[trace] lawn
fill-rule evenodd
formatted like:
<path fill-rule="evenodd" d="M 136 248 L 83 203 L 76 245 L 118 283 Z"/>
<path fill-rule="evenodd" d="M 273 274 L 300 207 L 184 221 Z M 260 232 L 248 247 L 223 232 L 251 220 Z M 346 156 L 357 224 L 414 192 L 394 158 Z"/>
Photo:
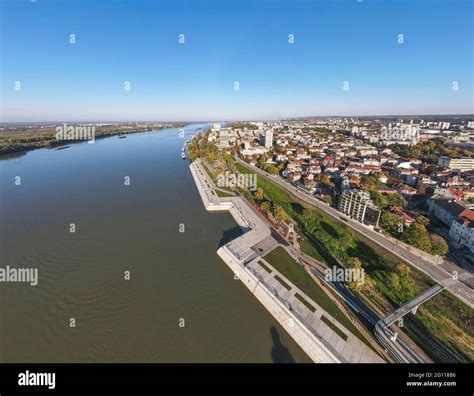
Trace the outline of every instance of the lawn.
<path fill-rule="evenodd" d="M 303 252 L 314 258 L 319 261 L 324 262 L 324 259 L 319 252 L 316 247 L 315 247 L 309 242 L 307 238 L 303 237 L 302 236 L 299 240 L 300 247 Z"/>
<path fill-rule="evenodd" d="M 235 194 L 229 193 L 215 189 L 215 191 L 218 197 L 232 197 L 236 195 L 233 195 Z"/>
<path fill-rule="evenodd" d="M 368 343 L 355 326 L 331 299 L 311 277 L 304 268 L 299 265 L 282 247 L 277 247 L 264 257 L 271 265 L 317 304 L 327 312 L 342 325 L 356 336 L 366 343 Z"/>
<path fill-rule="evenodd" d="M 326 317 L 323 314 L 321 317 L 321 320 L 337 334 L 345 341 L 347 340 L 348 336 L 341 330 L 335 325 Z"/>

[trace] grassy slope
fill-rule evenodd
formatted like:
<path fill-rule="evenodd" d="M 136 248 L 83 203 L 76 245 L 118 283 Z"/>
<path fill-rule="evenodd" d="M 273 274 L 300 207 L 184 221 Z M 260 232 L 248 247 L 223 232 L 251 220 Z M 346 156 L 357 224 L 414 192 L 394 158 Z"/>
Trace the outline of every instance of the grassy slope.
<path fill-rule="evenodd" d="M 300 245 L 300 249 L 305 253 L 319 261 L 324 262 L 324 258 L 323 258 L 318 250 L 309 242 L 307 238 L 302 237 L 299 241 Z"/>

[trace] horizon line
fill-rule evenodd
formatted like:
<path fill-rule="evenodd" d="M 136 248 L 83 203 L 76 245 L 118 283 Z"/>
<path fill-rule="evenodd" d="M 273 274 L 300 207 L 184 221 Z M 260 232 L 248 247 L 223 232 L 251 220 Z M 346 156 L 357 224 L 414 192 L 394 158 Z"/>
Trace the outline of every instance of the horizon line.
<path fill-rule="evenodd" d="M 55 123 L 138 123 L 184 123 L 182 122 L 191 123 L 238 122 L 286 121 L 325 118 L 375 118 L 404 117 L 439 117 L 443 116 L 474 117 L 474 113 L 435 113 L 433 114 L 379 114 L 355 115 L 345 114 L 300 116 L 276 118 L 257 118 L 221 119 L 195 120 L 182 120 L 178 119 L 170 120 L 143 120 L 138 119 L 122 120 L 78 120 L 74 121 L 68 120 L 45 120 L 41 121 L 37 120 L 31 121 L 0 121 L 0 124 L 8 124 Z"/>

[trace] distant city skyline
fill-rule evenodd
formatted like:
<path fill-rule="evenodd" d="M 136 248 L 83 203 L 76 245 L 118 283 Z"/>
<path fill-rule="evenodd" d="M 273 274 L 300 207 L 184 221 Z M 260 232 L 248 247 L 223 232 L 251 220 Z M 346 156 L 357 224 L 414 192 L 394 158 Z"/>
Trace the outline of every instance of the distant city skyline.
<path fill-rule="evenodd" d="M 107 1 L 39 1 L 5 2 L 1 3 L 1 122 L 111 122 L 272 120 L 298 117 L 432 115 L 468 115 L 473 113 L 473 73 L 472 1 L 445 2 L 411 1 L 384 2 L 351 0 L 334 2 L 284 1 L 197 1 L 193 2 Z M 455 21 L 455 28 L 447 29 L 449 21 Z"/>
<path fill-rule="evenodd" d="M 68 120 L 66 119 L 46 121 L 42 120 L 18 121 L 0 121 L 0 124 L 39 124 L 84 123 L 142 123 L 146 124 L 161 123 L 178 123 L 182 122 L 199 124 L 206 123 L 247 122 L 269 122 L 291 120 L 331 119 L 343 118 L 366 119 L 404 118 L 407 120 L 424 118 L 428 119 L 437 118 L 442 119 L 446 118 L 451 119 L 467 119 L 474 118 L 474 113 L 458 114 L 443 114 L 405 114 L 355 115 L 346 114 L 332 115 L 318 115 L 302 116 L 274 119 L 260 118 L 248 119 L 244 118 L 238 119 L 194 119 L 182 120 L 178 119 L 160 120 L 159 119 L 151 120 L 130 119 L 126 120 Z"/>

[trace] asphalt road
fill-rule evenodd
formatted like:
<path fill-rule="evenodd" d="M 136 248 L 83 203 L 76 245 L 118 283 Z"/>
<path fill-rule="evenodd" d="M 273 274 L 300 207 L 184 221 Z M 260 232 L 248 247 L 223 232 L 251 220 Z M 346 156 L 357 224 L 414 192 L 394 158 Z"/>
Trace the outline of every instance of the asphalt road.
<path fill-rule="evenodd" d="M 427 260 L 426 256 L 420 256 L 407 245 L 392 238 L 386 236 L 376 231 L 369 227 L 349 218 L 329 205 L 313 197 L 285 181 L 278 176 L 271 175 L 256 167 L 252 166 L 236 157 L 236 162 L 255 172 L 288 191 L 298 198 L 307 203 L 311 204 L 338 221 L 342 221 L 350 228 L 358 232 L 429 276 L 436 282 L 442 285 L 450 292 L 472 308 L 474 308 L 474 292 L 472 288 L 474 284 L 474 276 L 457 265 L 455 263 L 432 256 L 434 260 Z"/>

